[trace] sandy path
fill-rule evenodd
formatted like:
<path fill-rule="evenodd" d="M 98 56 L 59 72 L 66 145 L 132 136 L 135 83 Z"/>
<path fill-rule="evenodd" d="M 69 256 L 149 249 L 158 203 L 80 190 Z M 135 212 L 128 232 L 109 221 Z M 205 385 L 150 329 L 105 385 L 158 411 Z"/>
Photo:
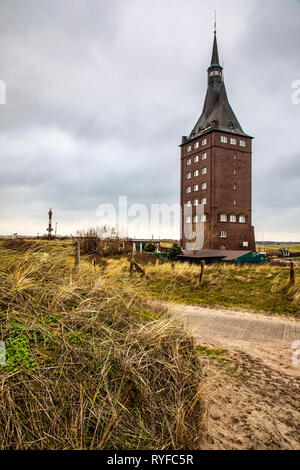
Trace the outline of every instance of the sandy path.
<path fill-rule="evenodd" d="M 292 364 L 292 343 L 300 338 L 300 321 L 287 318 L 283 319 L 276 317 L 241 311 L 234 311 L 211 309 L 192 306 L 168 304 L 172 311 L 178 315 L 179 319 L 195 338 L 196 343 L 228 350 L 228 363 L 220 374 L 220 364 L 212 361 L 205 357 L 201 359 L 210 386 L 207 393 L 208 413 L 207 421 L 208 431 L 203 443 L 203 449 L 300 449 L 300 367 Z"/>

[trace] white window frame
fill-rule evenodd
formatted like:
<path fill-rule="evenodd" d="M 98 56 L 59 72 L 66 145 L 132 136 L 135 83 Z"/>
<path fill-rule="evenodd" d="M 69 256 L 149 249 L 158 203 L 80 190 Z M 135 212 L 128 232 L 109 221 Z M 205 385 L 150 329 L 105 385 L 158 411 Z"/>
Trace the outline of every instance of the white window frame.
<path fill-rule="evenodd" d="M 196 214 L 193 218 L 193 223 L 198 223 L 198 217 Z"/>
<path fill-rule="evenodd" d="M 205 182 L 206 183 L 202 183 L 201 188 L 202 190 L 206 190 L 207 188 L 207 183 Z"/>
<path fill-rule="evenodd" d="M 234 169 L 233 172 L 234 175 L 237 175 L 237 169 Z"/>
<path fill-rule="evenodd" d="M 221 135 L 220 140 L 221 143 L 228 143 L 228 139 L 227 136 L 225 136 Z"/>
<path fill-rule="evenodd" d="M 187 187 L 186 192 L 188 194 L 190 194 L 192 190 L 192 188 L 191 187 Z"/>
<path fill-rule="evenodd" d="M 207 153 L 206 152 L 202 154 L 202 160 L 207 160 Z"/>
<path fill-rule="evenodd" d="M 187 218 L 186 216 L 186 223 L 189 224 L 191 223 L 192 219 L 189 215 Z"/>
<path fill-rule="evenodd" d="M 190 166 L 192 163 L 192 159 L 190 158 L 188 159 L 187 160 L 187 166 Z"/>
<path fill-rule="evenodd" d="M 196 142 L 194 145 L 194 149 L 198 149 L 200 145 L 199 142 Z"/>
<path fill-rule="evenodd" d="M 234 138 L 230 138 L 230 144 L 235 145 L 237 145 L 237 140 Z"/>
<path fill-rule="evenodd" d="M 244 223 L 242 224 L 246 223 L 246 216 L 242 216 L 244 215 L 240 216 L 239 217 L 239 223 Z"/>
<path fill-rule="evenodd" d="M 227 232 L 223 230 L 220 232 L 220 238 L 227 238 Z"/>
<path fill-rule="evenodd" d="M 207 203 L 207 198 L 205 197 L 206 198 L 202 198 L 201 201 L 201 205 L 206 205 Z"/>
<path fill-rule="evenodd" d="M 242 140 L 240 140 L 239 145 L 242 147 L 246 147 L 246 141 Z"/>
<path fill-rule="evenodd" d="M 198 177 L 199 175 L 199 170 L 195 170 L 194 173 L 194 177 Z"/>
<path fill-rule="evenodd" d="M 199 191 L 199 185 L 194 185 L 194 192 L 195 192 Z"/>
<path fill-rule="evenodd" d="M 198 163 L 199 161 L 199 156 L 195 156 L 194 159 L 194 163 Z"/>
<path fill-rule="evenodd" d="M 202 146 L 208 145 L 207 144 L 207 138 L 206 138 L 202 140 Z"/>
<path fill-rule="evenodd" d="M 191 207 L 192 206 L 192 202 L 191 201 L 187 201 L 185 205 L 187 207 Z"/>
<path fill-rule="evenodd" d="M 188 180 L 192 178 L 192 173 L 190 172 L 189 171 L 186 175 L 186 179 Z"/>
<path fill-rule="evenodd" d="M 220 222 L 227 222 L 228 218 L 227 219 L 227 214 L 221 214 L 220 217 Z"/>
<path fill-rule="evenodd" d="M 201 222 L 204 223 L 207 221 L 207 216 L 205 215 L 201 215 Z"/>
<path fill-rule="evenodd" d="M 235 192 L 237 190 L 237 186 L 234 182 L 233 189 Z"/>
<path fill-rule="evenodd" d="M 237 222 L 237 218 L 236 215 L 232 214 L 231 214 L 229 218 L 230 223 L 235 223 Z"/>
<path fill-rule="evenodd" d="M 201 173 L 202 171 L 202 175 L 208 174 L 207 173 L 207 167 L 203 167 L 205 168 L 202 168 Z"/>
<path fill-rule="evenodd" d="M 199 201 L 198 200 L 194 200 L 194 206 L 198 206 L 199 205 Z"/>
<path fill-rule="evenodd" d="M 187 152 L 191 152 L 192 150 L 192 146 L 191 145 L 187 147 Z"/>
<path fill-rule="evenodd" d="M 237 200 L 234 200 L 233 203 L 234 206 L 237 206 Z"/>

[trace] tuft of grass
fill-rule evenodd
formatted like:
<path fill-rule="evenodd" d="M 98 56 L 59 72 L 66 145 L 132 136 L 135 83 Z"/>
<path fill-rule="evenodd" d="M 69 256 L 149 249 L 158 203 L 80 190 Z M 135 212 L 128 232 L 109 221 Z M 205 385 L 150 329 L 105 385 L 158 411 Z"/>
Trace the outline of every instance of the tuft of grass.
<path fill-rule="evenodd" d="M 112 278 L 99 267 L 95 270 L 83 260 L 80 269 L 74 270 L 70 250 L 41 243 L 24 251 L 0 246 L 0 339 L 4 341 L 7 349 L 7 363 L 0 366 L 1 407 L 0 422 L 0 449 L 194 449 L 199 447 L 205 413 L 201 390 L 203 386 L 202 370 L 192 341 L 174 319 L 160 309 L 149 306 L 130 284 L 120 282 L 124 272 L 120 271 L 120 281 L 116 281 L 117 271 Z"/>

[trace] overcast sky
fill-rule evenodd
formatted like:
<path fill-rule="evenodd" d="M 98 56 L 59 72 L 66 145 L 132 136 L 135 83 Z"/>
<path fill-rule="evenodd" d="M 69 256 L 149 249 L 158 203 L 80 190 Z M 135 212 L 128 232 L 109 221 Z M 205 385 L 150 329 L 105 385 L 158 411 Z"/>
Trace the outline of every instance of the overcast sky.
<path fill-rule="evenodd" d="M 1 205 L 0 234 L 10 234 L 14 232 L 29 234 L 45 233 L 48 209 L 52 206 L 54 222 L 58 221 L 58 232 L 70 234 L 81 228 L 99 224 L 96 215 L 98 204 L 116 203 L 119 195 L 128 195 L 129 204 L 179 203 L 179 169 L 181 136 L 189 134 L 201 113 L 206 92 L 207 72 L 212 50 L 214 9 L 217 9 L 220 62 L 224 65 L 225 81 L 230 102 L 245 132 L 255 137 L 253 151 L 253 173 L 254 221 L 257 239 L 267 239 L 300 241 L 300 106 L 292 103 L 292 83 L 300 78 L 300 2 L 296 0 L 223 0 L 217 1 L 186 0 L 0 0 L 0 79 L 6 83 L 6 104 L 0 104 L 0 201 Z M 169 236 L 167 228 L 154 235 Z"/>

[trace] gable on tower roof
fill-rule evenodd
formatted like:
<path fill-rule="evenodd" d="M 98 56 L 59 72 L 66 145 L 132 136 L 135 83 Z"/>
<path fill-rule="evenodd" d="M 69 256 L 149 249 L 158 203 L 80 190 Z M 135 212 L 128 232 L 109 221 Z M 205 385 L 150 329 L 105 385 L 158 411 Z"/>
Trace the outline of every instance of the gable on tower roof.
<path fill-rule="evenodd" d="M 230 106 L 223 78 L 223 69 L 219 62 L 219 58 L 216 31 L 214 37 L 211 65 L 208 69 L 208 86 L 206 96 L 202 113 L 191 133 L 189 139 L 197 137 L 211 128 L 240 135 L 246 136 L 235 114 Z"/>

